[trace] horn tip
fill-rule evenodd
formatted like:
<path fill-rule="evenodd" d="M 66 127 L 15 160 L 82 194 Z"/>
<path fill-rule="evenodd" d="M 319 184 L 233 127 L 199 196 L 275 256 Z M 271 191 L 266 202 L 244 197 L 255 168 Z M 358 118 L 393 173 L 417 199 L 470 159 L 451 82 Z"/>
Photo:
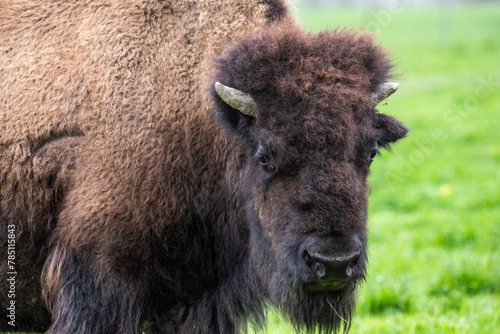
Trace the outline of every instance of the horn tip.
<path fill-rule="evenodd" d="M 372 93 L 372 102 L 373 106 L 376 106 L 377 104 L 385 99 L 391 95 L 398 89 L 399 85 L 398 83 L 392 82 L 386 82 L 382 84 L 381 84 L 379 88 L 376 92 Z"/>
<path fill-rule="evenodd" d="M 215 82 L 214 86 L 216 94 L 219 95 L 223 100 L 227 94 L 225 94 L 225 90 L 226 86 L 225 86 L 219 82 Z"/>
<path fill-rule="evenodd" d="M 396 91 L 399 87 L 399 83 L 394 82 L 390 82 L 388 83 L 390 86 L 391 90 Z"/>

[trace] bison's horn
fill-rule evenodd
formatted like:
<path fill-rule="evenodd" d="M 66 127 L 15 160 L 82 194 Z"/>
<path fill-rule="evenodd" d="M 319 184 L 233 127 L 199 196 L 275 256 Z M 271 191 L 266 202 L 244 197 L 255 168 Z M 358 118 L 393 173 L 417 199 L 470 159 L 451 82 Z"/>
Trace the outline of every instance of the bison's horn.
<path fill-rule="evenodd" d="M 249 96 L 249 95 L 238 90 L 224 85 L 216 81 L 215 85 L 215 89 L 218 95 L 230 106 L 244 114 L 253 117 L 257 117 L 256 104 L 252 97 Z"/>
<path fill-rule="evenodd" d="M 381 84 L 379 88 L 376 92 L 372 93 L 372 104 L 374 108 L 378 103 L 379 103 L 391 95 L 398 89 L 399 85 L 398 83 L 390 82 L 386 82 L 382 84 Z"/>

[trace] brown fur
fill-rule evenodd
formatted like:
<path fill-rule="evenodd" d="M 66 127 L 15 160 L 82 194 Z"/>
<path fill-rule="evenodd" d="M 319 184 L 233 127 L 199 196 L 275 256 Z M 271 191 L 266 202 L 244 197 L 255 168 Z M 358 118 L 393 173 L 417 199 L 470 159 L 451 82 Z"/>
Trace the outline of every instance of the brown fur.
<path fill-rule="evenodd" d="M 290 274 L 282 264 L 292 255 L 283 248 L 301 244 L 300 236 L 351 231 L 365 241 L 367 166 L 359 159 L 376 139 L 383 145 L 401 138 L 406 131 L 401 124 L 369 108 L 369 93 L 387 78 L 390 66 L 382 49 L 374 46 L 371 38 L 348 32 L 326 33 L 315 36 L 301 32 L 280 0 L 254 1 L 111 1 L 0 1 L 0 217 L 3 236 L 8 225 L 15 225 L 17 282 L 16 301 L 16 330 L 58 333 L 139 333 L 141 329 L 149 333 L 236 332 L 250 315 L 261 324 L 266 298 L 277 304 L 299 326 L 313 327 L 316 320 L 301 316 L 290 285 L 278 294 L 279 274 Z M 225 44 L 246 35 L 219 58 L 215 79 L 256 96 L 262 114 L 255 122 L 215 99 L 223 131 L 213 119 L 213 104 L 207 91 L 213 80 L 213 57 L 221 53 Z M 265 189 L 250 182 L 262 172 L 252 170 L 259 140 L 274 148 L 286 180 L 298 175 L 300 182 L 275 182 L 278 193 L 296 192 L 298 198 L 284 197 L 272 206 L 264 197 Z M 271 237 L 283 232 L 283 222 L 269 217 L 290 216 L 275 207 L 279 204 L 310 208 L 306 224 L 292 224 L 284 239 Z M 339 318 L 304 297 L 304 303 L 310 303 L 326 330 L 339 327 Z M 7 240 L 2 239 L 1 281 L 5 282 Z M 331 294 L 342 304 L 352 306 L 351 293 Z M 3 311 L 7 296 L 3 287 L 0 293 Z M 298 281 L 313 280 L 304 270 Z M 362 280 L 364 263 L 358 269 L 356 280 Z M 310 156 L 317 160 L 311 165 L 301 159 Z M 338 213 L 336 226 L 327 216 Z M 13 330 L 2 322 L 0 330 Z"/>

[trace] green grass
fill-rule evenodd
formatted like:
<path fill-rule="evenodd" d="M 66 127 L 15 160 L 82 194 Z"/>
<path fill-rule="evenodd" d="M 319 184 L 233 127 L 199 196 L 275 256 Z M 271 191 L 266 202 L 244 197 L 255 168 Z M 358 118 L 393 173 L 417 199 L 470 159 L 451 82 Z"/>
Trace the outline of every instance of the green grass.
<path fill-rule="evenodd" d="M 334 8 L 330 10 L 298 8 L 298 18 L 306 28 L 314 31 L 341 26 L 358 27 L 370 31 L 378 29 L 378 40 L 390 49 L 397 67 L 397 80 L 401 88 L 380 110 L 402 120 L 411 130 L 410 136 L 394 146 L 373 164 L 373 170 L 369 180 L 372 187 L 368 226 L 370 231 L 368 279 L 359 293 L 357 310 L 350 333 L 500 333 L 500 3 L 484 3 L 479 5 L 453 6 L 443 8 L 407 8 L 400 6 L 390 15 L 380 9 L 361 11 L 357 9 Z M 275 311 L 270 311 L 267 333 L 293 333 L 292 329 Z"/>

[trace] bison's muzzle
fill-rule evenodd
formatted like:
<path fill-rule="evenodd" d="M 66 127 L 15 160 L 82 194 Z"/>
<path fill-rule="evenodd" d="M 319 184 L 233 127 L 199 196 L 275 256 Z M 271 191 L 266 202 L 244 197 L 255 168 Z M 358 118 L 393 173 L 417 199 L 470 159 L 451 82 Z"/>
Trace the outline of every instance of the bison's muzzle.
<path fill-rule="evenodd" d="M 338 290 L 346 286 L 347 281 L 359 278 L 352 274 L 355 272 L 361 272 L 364 270 L 355 270 L 355 268 L 363 265 L 359 260 L 362 250 L 362 243 L 357 236 L 349 236 L 340 234 L 338 235 L 309 238 L 302 246 L 302 256 L 308 268 L 314 272 L 316 281 L 306 283 L 306 289 L 310 291 L 331 291 Z"/>

